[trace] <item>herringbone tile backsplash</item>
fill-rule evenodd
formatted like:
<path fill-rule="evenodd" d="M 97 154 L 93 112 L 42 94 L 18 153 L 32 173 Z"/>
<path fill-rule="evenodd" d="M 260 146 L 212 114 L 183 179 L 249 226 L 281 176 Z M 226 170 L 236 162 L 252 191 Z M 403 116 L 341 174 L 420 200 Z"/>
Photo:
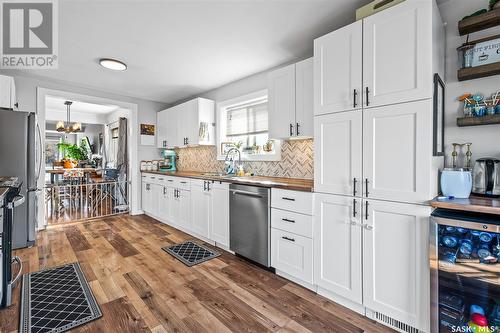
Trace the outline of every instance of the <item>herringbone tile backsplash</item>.
<path fill-rule="evenodd" d="M 281 161 L 244 162 L 244 170 L 255 174 L 255 175 L 294 178 L 313 179 L 313 139 L 306 140 L 299 140 L 283 141 L 281 147 Z M 217 160 L 217 150 L 215 146 L 201 146 L 197 147 L 175 149 L 178 156 L 177 166 L 179 170 L 186 171 L 213 172 L 224 172 L 224 161 Z"/>

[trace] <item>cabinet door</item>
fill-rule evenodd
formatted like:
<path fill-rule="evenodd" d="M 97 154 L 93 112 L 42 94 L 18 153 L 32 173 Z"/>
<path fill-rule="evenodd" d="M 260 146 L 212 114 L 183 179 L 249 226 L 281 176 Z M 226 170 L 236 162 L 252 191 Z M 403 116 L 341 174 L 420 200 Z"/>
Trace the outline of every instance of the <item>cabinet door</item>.
<path fill-rule="evenodd" d="M 0 89 L 0 107 L 7 108 L 14 108 L 14 103 L 16 103 L 15 98 L 15 88 L 13 80 L 15 80 L 13 78 L 8 76 L 0 75 L 0 85 L 3 89 Z"/>
<path fill-rule="evenodd" d="M 361 196 L 362 168 L 362 110 L 355 111 L 346 112 L 317 116 L 315 118 L 315 140 L 314 144 L 315 150 L 314 154 L 315 176 L 315 191 L 325 193 Z"/>
<path fill-rule="evenodd" d="M 191 230 L 201 236 L 208 238 L 209 236 L 209 229 L 210 207 L 210 195 L 208 191 L 201 186 L 197 185 L 193 185 L 191 188 L 191 223 L 192 227 Z"/>
<path fill-rule="evenodd" d="M 142 184 L 142 190 L 141 194 L 142 204 L 142 209 L 145 213 L 149 214 L 151 213 L 151 209 L 150 190 L 151 184 L 143 181 Z"/>
<path fill-rule="evenodd" d="M 151 184 L 151 188 L 148 200 L 151 202 L 151 214 L 156 217 L 159 217 L 160 198 L 163 190 L 163 186 L 156 184 Z"/>
<path fill-rule="evenodd" d="M 368 192 L 364 195 L 372 198 L 415 203 L 422 203 L 432 198 L 431 183 L 436 180 L 431 179 L 432 139 L 432 107 L 430 99 L 416 102 L 405 103 L 364 110 L 363 115 L 364 142 L 363 149 L 363 172 L 365 179 L 368 183 Z M 366 183 L 362 186 L 366 188 Z"/>
<path fill-rule="evenodd" d="M 166 113 L 165 125 L 166 131 L 166 136 L 165 140 L 167 141 L 167 146 L 169 147 L 173 147 L 178 146 L 178 122 L 177 109 L 178 108 L 175 107 L 168 109 Z"/>
<path fill-rule="evenodd" d="M 362 21 L 358 21 L 354 23 L 314 40 L 314 114 L 317 115 L 335 112 L 358 109 L 362 108 Z"/>
<path fill-rule="evenodd" d="M 179 225 L 180 217 L 180 204 L 178 199 L 176 195 L 177 191 L 177 189 L 172 187 L 168 187 L 168 199 L 169 223 L 174 226 L 178 226 Z"/>
<path fill-rule="evenodd" d="M 314 282 L 320 287 L 357 303 L 362 303 L 362 231 L 360 224 L 361 214 L 361 199 L 322 194 L 315 194 L 314 252 Z"/>
<path fill-rule="evenodd" d="M 363 75 L 364 97 L 368 87 L 370 95 L 363 105 L 371 107 L 427 98 L 432 97 L 432 70 L 431 41 L 432 17 L 430 1 L 404 1 L 404 2 L 373 15 L 363 19 Z"/>
<path fill-rule="evenodd" d="M 210 194 L 211 198 L 210 205 L 210 234 L 209 238 L 222 246 L 229 247 L 229 184 L 210 184 Z"/>
<path fill-rule="evenodd" d="M 183 114 L 182 118 L 183 120 L 181 128 L 183 133 L 186 138 L 186 145 L 199 145 L 199 129 L 200 123 L 198 111 L 199 109 L 199 99 L 194 99 L 183 104 Z"/>
<path fill-rule="evenodd" d="M 168 110 L 164 110 L 157 113 L 157 119 L 156 123 L 157 129 L 157 133 L 156 137 L 157 141 L 157 147 L 160 148 L 166 148 L 167 146 L 167 132 L 168 114 Z"/>
<path fill-rule="evenodd" d="M 377 311 L 426 332 L 429 330 L 429 296 L 428 239 L 428 226 L 431 207 L 372 200 L 367 200 L 367 220 L 365 211 L 363 218 L 368 227 L 364 229 L 363 244 L 363 295 L 364 305 L 373 311 Z"/>
<path fill-rule="evenodd" d="M 276 139 L 291 137 L 295 135 L 295 105 L 296 101 L 295 90 L 295 64 L 293 64 L 268 73 L 268 100 L 269 110 L 268 114 L 269 138 Z"/>
<path fill-rule="evenodd" d="M 188 230 L 192 230 L 191 214 L 190 203 L 191 205 L 190 198 L 190 192 L 185 190 L 178 190 L 178 197 L 177 199 L 179 207 L 178 221 L 176 221 L 178 224 Z"/>
<path fill-rule="evenodd" d="M 313 100 L 313 57 L 296 63 L 296 121 L 295 128 L 297 136 L 308 137 L 313 137 L 314 133 L 313 118 L 314 101 Z"/>
<path fill-rule="evenodd" d="M 309 238 L 301 236 L 285 231 L 272 228 L 271 231 L 271 264 L 274 268 L 310 284 L 313 284 L 313 263 L 312 240 Z"/>
<path fill-rule="evenodd" d="M 161 190 L 158 201 L 159 208 L 158 209 L 158 217 L 165 221 L 169 221 L 170 220 L 169 201 L 169 194 L 168 187 L 164 186 L 160 186 L 160 190 Z"/>

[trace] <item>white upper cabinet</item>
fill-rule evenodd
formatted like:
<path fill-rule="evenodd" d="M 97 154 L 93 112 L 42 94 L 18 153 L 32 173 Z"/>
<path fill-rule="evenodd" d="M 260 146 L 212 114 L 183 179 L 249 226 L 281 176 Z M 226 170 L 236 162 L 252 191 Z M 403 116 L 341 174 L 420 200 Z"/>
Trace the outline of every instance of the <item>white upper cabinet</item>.
<path fill-rule="evenodd" d="M 432 29 L 433 29 L 432 1 L 409 0 L 363 19 L 363 94 L 365 107 L 373 107 L 427 98 L 432 98 L 432 80 L 433 70 L 432 66 L 433 54 Z"/>
<path fill-rule="evenodd" d="M 346 112 L 317 116 L 315 118 L 315 156 L 314 161 L 315 167 L 314 188 L 315 192 L 329 193 L 336 194 L 358 196 L 362 196 L 362 110 L 358 110 L 351 112 Z"/>
<path fill-rule="evenodd" d="M 313 116 L 314 102 L 313 97 L 314 93 L 313 84 L 313 57 L 296 63 L 296 109 L 295 132 L 296 136 L 309 137 L 313 137 L 314 132 L 313 123 Z"/>
<path fill-rule="evenodd" d="M 168 114 L 166 110 L 157 113 L 157 121 L 156 119 L 157 127 L 157 136 L 156 134 L 157 146 L 159 148 L 166 148 L 168 147 L 167 143 L 168 123 Z"/>
<path fill-rule="evenodd" d="M 314 115 L 358 109 L 362 108 L 362 26 L 362 21 L 356 22 L 319 38 L 314 41 Z"/>
<path fill-rule="evenodd" d="M 268 73 L 268 100 L 269 110 L 268 115 L 269 125 L 269 137 L 275 139 L 279 139 L 295 137 L 313 137 L 313 60 L 311 58 L 284 67 Z"/>
<path fill-rule="evenodd" d="M 273 71 L 268 74 L 268 105 L 269 107 L 268 114 L 269 137 L 276 139 L 291 137 L 295 134 L 295 110 L 296 106 L 295 77 L 295 64 L 293 64 Z"/>
<path fill-rule="evenodd" d="M 17 108 L 16 93 L 14 78 L 9 76 L 0 75 L 0 108 L 14 109 Z"/>
<path fill-rule="evenodd" d="M 428 248 L 428 238 L 430 207 L 373 200 L 367 200 L 364 208 L 368 207 L 368 211 L 363 213 L 363 222 L 368 226 L 364 229 L 363 242 L 363 295 L 364 305 L 370 309 L 384 314 L 416 328 L 424 332 L 429 332 L 430 295 L 429 280 L 428 252 L 424 249 Z"/>
<path fill-rule="evenodd" d="M 392 105 L 364 110 L 363 117 L 363 142 L 363 168 L 364 180 L 363 187 L 369 191 L 363 194 L 367 197 L 402 202 L 419 203 L 424 203 L 435 195 L 436 189 L 432 184 L 437 182 L 437 175 L 432 174 L 433 167 L 432 146 L 432 100 L 423 100 L 415 102 Z"/>
<path fill-rule="evenodd" d="M 202 98 L 197 98 L 160 112 L 157 114 L 157 145 L 159 148 L 204 145 L 215 145 L 215 137 L 214 124 L 215 116 L 214 101 Z"/>
<path fill-rule="evenodd" d="M 362 253 L 361 244 L 362 240 L 361 213 L 361 199 L 356 199 L 343 196 L 320 194 L 315 194 L 314 251 L 314 283 L 321 288 L 328 290 L 359 304 L 362 304 Z"/>

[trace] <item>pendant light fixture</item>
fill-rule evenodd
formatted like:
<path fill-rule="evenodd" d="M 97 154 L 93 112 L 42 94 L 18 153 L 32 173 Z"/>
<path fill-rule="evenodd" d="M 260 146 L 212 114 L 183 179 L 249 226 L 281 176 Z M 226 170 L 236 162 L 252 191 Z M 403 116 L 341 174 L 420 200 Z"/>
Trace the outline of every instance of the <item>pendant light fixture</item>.
<path fill-rule="evenodd" d="M 67 112 L 67 120 L 66 122 L 62 121 L 59 121 L 56 126 L 56 130 L 59 132 L 72 133 L 81 131 L 81 123 L 77 122 L 73 123 L 71 123 L 70 114 L 70 106 L 71 106 L 73 102 L 69 101 L 65 101 L 64 104 L 66 106 Z"/>

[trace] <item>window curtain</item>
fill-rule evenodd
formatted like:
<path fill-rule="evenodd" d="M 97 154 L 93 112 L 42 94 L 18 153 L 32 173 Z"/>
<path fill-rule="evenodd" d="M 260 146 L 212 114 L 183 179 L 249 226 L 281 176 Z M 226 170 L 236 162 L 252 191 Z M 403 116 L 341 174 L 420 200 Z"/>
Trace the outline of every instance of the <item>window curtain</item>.
<path fill-rule="evenodd" d="M 231 137 L 263 133 L 268 131 L 268 121 L 267 101 L 261 101 L 250 104 L 227 108 L 227 121 L 226 136 Z"/>
<path fill-rule="evenodd" d="M 120 204 L 125 206 L 128 205 L 127 195 L 128 187 L 126 182 L 128 179 L 128 143 L 127 139 L 128 137 L 127 133 L 128 133 L 127 119 L 122 117 L 123 118 L 119 118 L 118 131 L 118 140 L 116 162 L 116 167 L 118 171 L 119 188 L 120 194 L 118 200 Z"/>

